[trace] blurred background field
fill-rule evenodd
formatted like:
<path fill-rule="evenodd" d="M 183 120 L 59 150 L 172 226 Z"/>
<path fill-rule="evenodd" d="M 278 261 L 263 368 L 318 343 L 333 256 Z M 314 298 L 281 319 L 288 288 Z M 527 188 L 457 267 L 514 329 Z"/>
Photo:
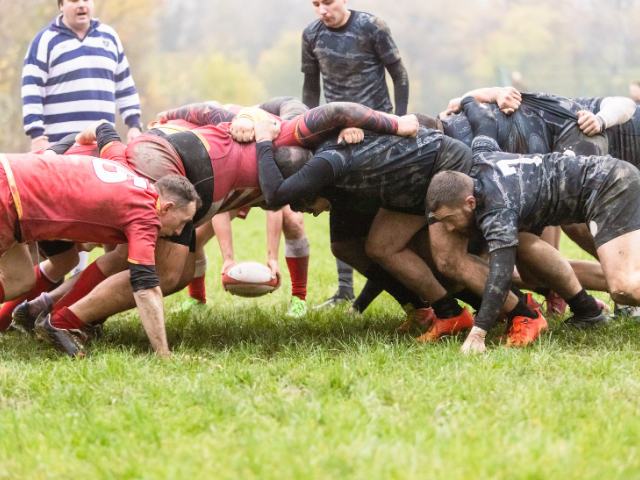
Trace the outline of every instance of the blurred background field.
<path fill-rule="evenodd" d="M 640 79 L 640 28 L 640 2 L 636 0 L 407 0 L 348 0 L 350 8 L 374 13 L 384 19 L 390 27 L 409 73 L 411 85 L 409 110 L 434 115 L 445 109 L 448 100 L 480 86 L 509 85 L 513 71 L 521 74 L 520 86 L 526 91 L 543 91 L 568 96 L 626 95 L 628 82 Z M 303 76 L 300 72 L 301 31 L 316 18 L 310 0 L 232 0 L 96 0 L 96 16 L 116 29 L 122 39 L 142 101 L 143 120 L 146 125 L 159 111 L 192 102 L 213 99 L 226 103 L 253 104 L 278 95 L 301 95 Z M 57 12 L 55 0 L 0 0 L 0 152 L 17 152 L 27 149 L 28 141 L 21 128 L 20 76 L 27 47 L 35 34 L 52 20 Z"/>

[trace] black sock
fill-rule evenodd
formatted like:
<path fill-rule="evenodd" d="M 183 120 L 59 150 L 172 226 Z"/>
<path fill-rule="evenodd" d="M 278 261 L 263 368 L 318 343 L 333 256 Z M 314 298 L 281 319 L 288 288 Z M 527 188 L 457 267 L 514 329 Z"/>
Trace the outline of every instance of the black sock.
<path fill-rule="evenodd" d="M 515 287 L 511 287 L 511 292 L 515 294 L 517 298 L 521 301 L 526 305 L 527 301 L 527 295 L 519 289 Z"/>
<path fill-rule="evenodd" d="M 362 312 L 382 293 L 384 289 L 372 280 L 368 279 L 365 285 L 353 303 L 352 307 L 358 312 Z"/>
<path fill-rule="evenodd" d="M 427 308 L 429 305 L 397 279 L 378 264 L 374 263 L 363 273 L 365 277 L 373 282 L 386 291 L 398 301 L 400 305 L 412 304 L 416 309 Z M 366 308 L 366 304 L 363 309 Z"/>
<path fill-rule="evenodd" d="M 455 298 L 471 306 L 476 312 L 480 309 L 482 301 L 482 297 L 476 294 L 470 290 L 465 288 L 461 291 L 452 295 L 455 297 Z"/>
<path fill-rule="evenodd" d="M 521 299 L 516 306 L 512 311 L 507 313 L 507 316 L 510 321 L 517 317 L 524 317 L 534 319 L 538 318 L 538 314 L 532 311 Z"/>
<path fill-rule="evenodd" d="M 601 312 L 601 309 L 598 305 L 594 297 L 588 294 L 584 288 L 579 293 L 566 301 L 573 314 L 581 316 L 592 317 L 598 316 Z"/>
<path fill-rule="evenodd" d="M 462 307 L 458 303 L 456 299 L 450 294 L 446 294 L 444 297 L 437 301 L 432 304 L 432 307 L 438 319 L 447 319 L 455 317 L 461 315 L 463 311 Z"/>
<path fill-rule="evenodd" d="M 539 287 L 535 289 L 534 292 L 545 297 L 551 293 L 551 289 L 544 287 Z"/>

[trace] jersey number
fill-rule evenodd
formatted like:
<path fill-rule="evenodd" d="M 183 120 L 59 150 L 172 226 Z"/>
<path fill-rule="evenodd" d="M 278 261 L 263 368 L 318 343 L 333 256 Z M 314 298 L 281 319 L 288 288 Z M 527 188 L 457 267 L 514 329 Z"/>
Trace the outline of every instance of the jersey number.
<path fill-rule="evenodd" d="M 98 178 L 105 183 L 112 184 L 125 182 L 127 179 L 132 177 L 134 186 L 145 189 L 147 188 L 147 181 L 141 177 L 133 175 L 128 171 L 119 165 L 99 159 L 93 158 L 93 164 L 94 170 Z"/>
<path fill-rule="evenodd" d="M 497 162 L 498 167 L 500 168 L 504 176 L 516 174 L 516 170 L 512 165 L 527 164 L 541 165 L 542 159 L 537 156 L 532 159 L 528 159 L 526 160 L 522 159 L 506 160 L 501 160 Z"/>

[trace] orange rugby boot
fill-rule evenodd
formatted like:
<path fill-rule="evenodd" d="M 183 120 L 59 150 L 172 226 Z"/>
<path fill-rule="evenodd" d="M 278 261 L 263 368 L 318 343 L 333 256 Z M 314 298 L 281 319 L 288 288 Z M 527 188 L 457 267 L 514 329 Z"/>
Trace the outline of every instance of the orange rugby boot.
<path fill-rule="evenodd" d="M 411 328 L 415 326 L 419 328 L 429 328 L 435 319 L 435 313 L 431 307 L 427 308 L 416 309 L 411 305 L 406 305 L 402 307 L 407 316 L 405 322 L 397 329 L 397 333 L 402 334 L 408 333 L 411 329 Z"/>
<path fill-rule="evenodd" d="M 416 339 L 418 342 L 423 343 L 436 341 L 446 336 L 454 336 L 461 332 L 462 330 L 472 328 L 474 324 L 474 317 L 465 306 L 461 315 L 447 319 L 440 319 L 436 317 L 428 331 L 423 335 Z"/>
<path fill-rule="evenodd" d="M 548 331 L 548 325 L 546 321 L 542 316 L 539 310 L 535 310 L 538 316 L 534 319 L 519 316 L 514 318 L 504 347 L 521 347 L 530 344 L 538 338 L 540 333 Z"/>

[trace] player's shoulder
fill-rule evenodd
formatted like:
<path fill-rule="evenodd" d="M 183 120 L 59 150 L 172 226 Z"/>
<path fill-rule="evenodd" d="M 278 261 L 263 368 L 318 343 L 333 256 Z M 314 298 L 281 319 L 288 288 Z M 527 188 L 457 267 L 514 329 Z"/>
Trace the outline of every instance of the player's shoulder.
<path fill-rule="evenodd" d="M 112 27 L 103 23 L 98 23 L 95 28 L 95 32 L 99 35 L 105 37 L 110 37 L 114 41 L 119 41 L 119 37 L 115 29 Z"/>
<path fill-rule="evenodd" d="M 382 31 L 387 33 L 391 33 L 388 26 L 381 18 L 369 13 L 365 12 L 354 11 L 353 14 L 355 15 L 354 22 L 356 24 L 365 30 L 370 32 L 375 33 Z"/>
<path fill-rule="evenodd" d="M 326 30 L 326 26 L 324 24 L 320 19 L 316 19 L 304 29 L 303 34 L 303 38 L 312 38 L 322 31 Z"/>

